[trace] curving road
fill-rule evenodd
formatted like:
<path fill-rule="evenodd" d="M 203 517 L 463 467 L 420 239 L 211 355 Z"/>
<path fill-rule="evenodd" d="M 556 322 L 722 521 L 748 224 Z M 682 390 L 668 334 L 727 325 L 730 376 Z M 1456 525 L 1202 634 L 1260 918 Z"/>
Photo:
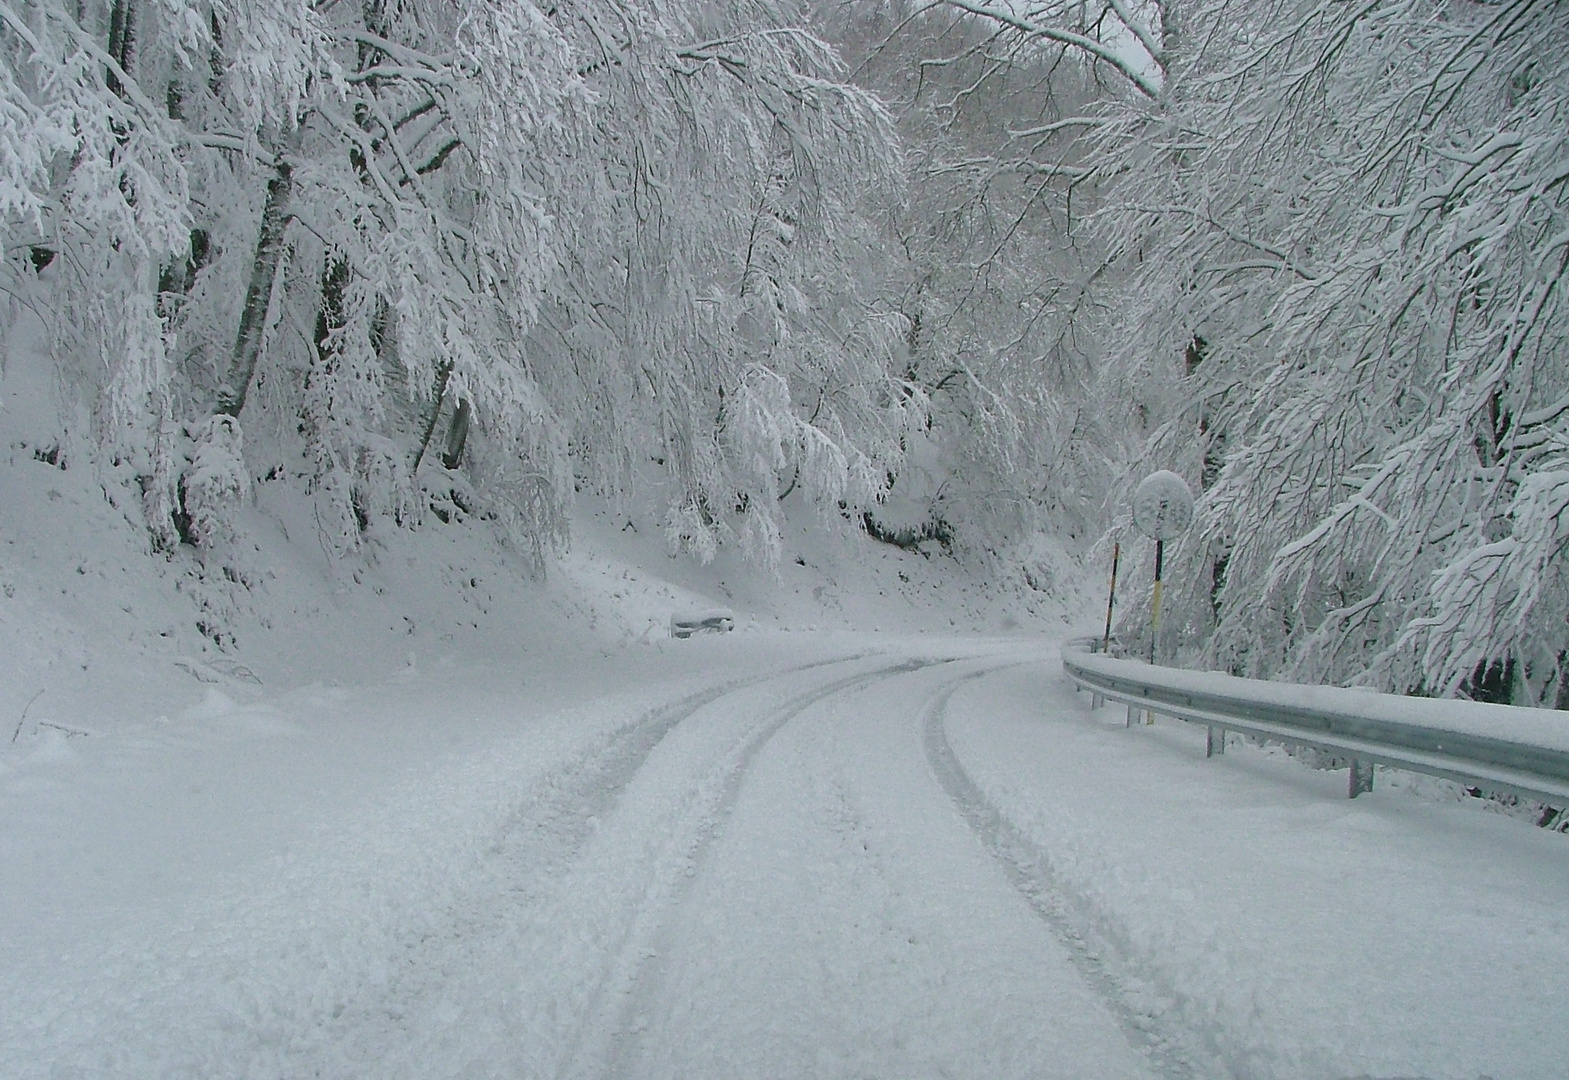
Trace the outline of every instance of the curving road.
<path fill-rule="evenodd" d="M 634 1077 L 1138 1077 L 1151 1075 L 1150 1062 L 1095 979 L 977 839 L 930 767 L 922 735 L 950 687 L 976 665 L 910 663 L 832 681 L 757 717 L 682 825 L 665 831 L 682 853 L 678 877 L 641 916 L 560 1075 Z"/>
<path fill-rule="evenodd" d="M 1072 1077 L 1085 1078 L 1553 1077 L 1569 1050 L 1562 1003 L 1569 999 L 1569 866 L 1562 839 L 1513 821 L 1389 790 L 1347 805 L 1339 779 L 1256 749 L 1205 763 L 1199 734 L 1171 724 L 1136 731 L 1088 713 L 1037 646 L 952 645 L 950 654 L 871 640 L 863 652 L 687 651 L 689 674 L 646 690 L 630 670 L 617 694 L 568 678 L 525 718 L 515 689 L 493 688 L 495 714 L 431 727 L 432 711 L 482 708 L 466 680 L 418 692 L 398 686 L 349 705 L 331 695 L 239 710 L 191 727 L 203 739 L 228 722 L 229 743 L 146 742 L 138 752 L 165 761 L 167 792 L 145 778 L 92 819 L 84 802 L 39 851 L 86 866 L 96 856 L 61 846 L 122 813 L 119 848 L 148 829 L 147 852 L 113 867 L 123 904 L 49 918 L 36 901 L 11 905 L 26 933 L 0 945 L 0 1073 L 21 1077 L 666 1078 Z M 174 835 L 156 824 L 196 766 L 232 800 L 253 783 L 273 809 L 256 835 L 291 837 L 279 856 L 218 859 L 240 816 L 215 829 L 204 870 L 161 906 L 124 891 Z M 61 792 L 71 775 L 44 761 L 23 777 L 35 802 L 48 765 Z M 105 764 L 130 769 L 127 747 Z"/>
<path fill-rule="evenodd" d="M 429 941 L 398 983 L 340 1017 L 340 1033 L 326 1042 L 330 1075 L 612 1077 L 1144 1077 L 1162 1064 L 1098 978 L 982 842 L 930 766 L 926 732 L 949 687 L 989 665 L 984 662 L 867 657 L 711 689 L 653 713 L 625 730 L 605 752 L 552 776 L 517 814 L 493 849 L 492 887 L 467 897 L 464 931 Z"/>

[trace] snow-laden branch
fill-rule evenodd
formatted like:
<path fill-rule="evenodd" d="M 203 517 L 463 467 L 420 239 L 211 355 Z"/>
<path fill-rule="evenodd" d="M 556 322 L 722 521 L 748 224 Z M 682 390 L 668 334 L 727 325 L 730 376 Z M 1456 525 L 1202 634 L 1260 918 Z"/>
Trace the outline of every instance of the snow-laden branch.
<path fill-rule="evenodd" d="M 945 5 L 1000 24 L 1028 37 L 1052 41 L 1078 50 L 1112 67 L 1145 97 L 1153 99 L 1160 96 L 1160 83 L 1142 71 L 1136 62 L 1105 43 L 1080 33 L 1030 19 L 1008 8 L 988 5 L 969 0 L 937 0 L 932 6 Z M 1144 27 L 1134 32 L 1135 21 L 1127 21 L 1126 26 L 1142 41 L 1151 35 Z M 1160 50 L 1150 50 L 1151 58 L 1159 62 Z"/>

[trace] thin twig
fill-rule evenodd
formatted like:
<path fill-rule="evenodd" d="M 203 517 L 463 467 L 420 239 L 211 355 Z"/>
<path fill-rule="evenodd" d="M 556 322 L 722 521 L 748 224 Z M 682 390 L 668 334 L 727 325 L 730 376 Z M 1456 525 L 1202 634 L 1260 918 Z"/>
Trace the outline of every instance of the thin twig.
<path fill-rule="evenodd" d="M 46 692 L 43 688 L 32 697 L 24 708 L 13 735 L 11 742 L 14 744 L 17 740 L 25 722 L 25 718 L 33 703 Z"/>

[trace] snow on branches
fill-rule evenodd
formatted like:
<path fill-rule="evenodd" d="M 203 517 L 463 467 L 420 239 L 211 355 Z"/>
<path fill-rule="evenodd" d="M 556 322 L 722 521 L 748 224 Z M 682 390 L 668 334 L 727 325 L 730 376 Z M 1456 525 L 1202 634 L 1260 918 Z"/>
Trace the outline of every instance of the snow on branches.
<path fill-rule="evenodd" d="M 1315 0 L 1184 7 L 1187 40 L 1206 44 L 1181 55 L 1160 101 L 1126 109 L 1099 131 L 1095 167 L 1108 182 L 1102 228 L 1125 265 L 1133 266 L 1121 366 L 1165 385 L 1173 405 L 1145 460 L 1180 465 L 1207 487 L 1197 528 L 1179 553 L 1191 632 L 1205 636 L 1204 659 L 1240 672 L 1371 683 L 1402 691 L 1479 694 L 1490 669 L 1509 672 L 1505 694 L 1523 703 L 1564 701 L 1568 649 L 1561 486 L 1569 385 L 1569 310 L 1562 295 L 1569 258 L 1569 95 L 1569 21 L 1560 7 L 1517 0 L 1482 5 L 1403 0 L 1348 8 Z"/>
<path fill-rule="evenodd" d="M 599 0 L 540 7 L 489 0 L 376 0 L 331 6 L 298 0 L 0 0 L 0 222 L 5 230 L 7 288 L 49 304 L 60 332 L 63 376 L 100 420 L 103 456 L 140 483 L 156 547 L 217 544 L 254 477 L 292 478 L 314 492 L 334 552 L 349 553 L 377 517 L 419 524 L 423 487 L 437 503 L 461 489 L 539 569 L 566 541 L 566 505 L 577 482 L 611 489 L 634 480 L 648 460 L 668 461 L 678 487 L 674 500 L 714 539 L 739 505 L 756 555 L 775 557 L 779 497 L 792 487 L 848 516 L 873 499 L 907 422 L 883 315 L 873 314 L 855 273 L 869 251 L 869 208 L 898 195 L 899 157 L 889 118 L 876 98 L 848 81 L 835 55 L 789 3 L 683 4 L 636 8 Z M 779 455 L 758 457 L 753 422 L 787 433 Z M 732 409 L 771 372 L 763 412 Z"/>

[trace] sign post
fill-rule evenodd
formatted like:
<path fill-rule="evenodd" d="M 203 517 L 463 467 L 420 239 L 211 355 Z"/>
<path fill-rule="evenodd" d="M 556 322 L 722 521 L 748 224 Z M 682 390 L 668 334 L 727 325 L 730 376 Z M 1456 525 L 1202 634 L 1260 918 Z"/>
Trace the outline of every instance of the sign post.
<path fill-rule="evenodd" d="M 1153 665 L 1156 661 L 1156 642 L 1158 637 L 1160 610 L 1162 595 L 1162 580 L 1164 539 L 1157 539 L 1156 543 L 1151 615 L 1151 637 L 1149 662 Z"/>
<path fill-rule="evenodd" d="M 1162 592 L 1164 549 L 1165 541 L 1179 536 L 1191 523 L 1194 511 L 1194 501 L 1191 491 L 1181 477 L 1167 469 L 1147 476 L 1136 488 L 1133 499 L 1133 519 L 1139 531 L 1156 541 L 1154 577 L 1151 612 L 1150 664 L 1156 663 Z M 1147 722 L 1152 722 L 1152 717 L 1147 715 Z"/>
<path fill-rule="evenodd" d="M 1118 570 L 1120 559 L 1120 542 L 1114 542 L 1113 554 L 1105 630 L 1100 652 L 1109 655 L 1109 645 L 1112 627 L 1114 604 Z M 1104 697 L 1097 692 L 1092 697 L 1091 709 L 1099 709 L 1105 702 Z"/>
<path fill-rule="evenodd" d="M 1120 542 L 1115 542 L 1114 547 L 1107 610 L 1107 615 L 1102 648 L 1102 653 L 1109 653 L 1109 643 L 1112 627 L 1115 593 L 1120 555 Z"/>

